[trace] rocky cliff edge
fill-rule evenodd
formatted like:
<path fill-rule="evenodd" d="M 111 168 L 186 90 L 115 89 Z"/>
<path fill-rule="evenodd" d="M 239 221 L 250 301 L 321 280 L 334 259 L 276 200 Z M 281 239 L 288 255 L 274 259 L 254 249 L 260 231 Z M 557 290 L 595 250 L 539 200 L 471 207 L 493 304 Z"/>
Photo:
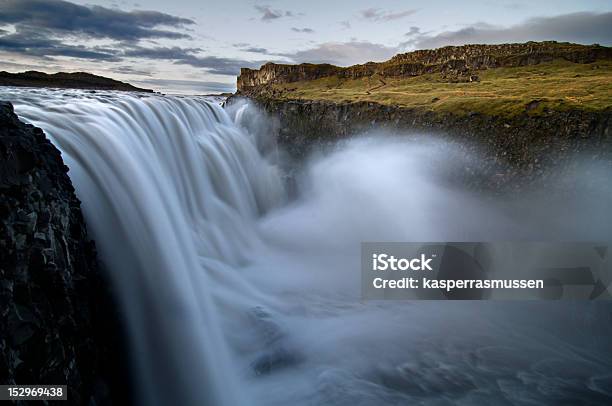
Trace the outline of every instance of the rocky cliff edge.
<path fill-rule="evenodd" d="M 42 130 L 19 121 L 10 103 L 0 102 L 0 384 L 55 384 L 68 385 L 68 402 L 58 402 L 64 404 L 108 405 L 124 395 L 112 391 L 121 379 L 119 329 L 108 287 L 99 271 L 94 244 L 89 239 L 78 201 L 59 150 L 49 142 Z"/>

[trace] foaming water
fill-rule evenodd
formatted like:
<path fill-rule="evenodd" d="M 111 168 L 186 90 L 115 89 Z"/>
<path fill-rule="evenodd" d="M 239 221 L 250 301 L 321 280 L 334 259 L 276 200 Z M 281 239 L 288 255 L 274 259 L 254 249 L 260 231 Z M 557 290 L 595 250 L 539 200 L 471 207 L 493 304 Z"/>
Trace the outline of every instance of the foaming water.
<path fill-rule="evenodd" d="M 219 326 L 219 313 L 212 301 L 212 290 L 231 289 L 232 277 L 224 268 L 238 265 L 246 260 L 243 253 L 259 244 L 253 228 L 257 217 L 282 201 L 282 187 L 276 171 L 261 158 L 250 138 L 239 130 L 220 107 L 202 100 L 155 97 L 138 98 L 130 95 L 83 95 L 79 92 L 37 92 L 33 95 L 26 91 L 16 104 L 17 113 L 26 120 L 44 129 L 54 144 L 60 148 L 80 198 L 88 225 L 102 258 L 119 292 L 132 341 L 130 346 L 140 387 L 139 397 L 145 405 L 242 404 L 245 400 L 238 388 L 231 357 Z"/>
<path fill-rule="evenodd" d="M 550 190 L 496 198 L 467 191 L 452 175 L 465 166 L 478 167 L 478 157 L 466 154 L 460 146 L 424 137 L 413 139 L 378 133 L 354 139 L 311 159 L 297 181 L 297 198 L 288 200 L 277 161 L 280 156 L 270 136 L 271 123 L 249 104 L 238 104 L 226 110 L 204 99 L 70 91 L 61 92 L 27 89 L 0 96 L 14 101 L 18 115 L 43 129 L 63 154 L 101 258 L 119 292 L 128 327 L 134 372 L 142 405 L 297 405 L 500 404 L 566 403 L 582 399 L 596 405 L 611 398 L 612 363 L 610 305 L 605 303 L 360 302 L 359 243 L 367 241 L 612 240 L 610 224 L 603 224 L 612 201 L 607 168 L 586 164 L 570 183 L 581 190 L 559 200 L 553 192 L 564 184 L 551 181 Z"/>

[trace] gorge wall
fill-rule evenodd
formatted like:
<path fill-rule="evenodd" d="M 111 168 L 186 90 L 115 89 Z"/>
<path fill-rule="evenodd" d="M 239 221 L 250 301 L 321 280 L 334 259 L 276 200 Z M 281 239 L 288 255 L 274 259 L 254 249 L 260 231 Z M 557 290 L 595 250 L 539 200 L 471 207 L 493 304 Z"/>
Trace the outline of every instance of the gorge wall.
<path fill-rule="evenodd" d="M 80 206 L 59 150 L 50 143 L 41 129 L 25 124 L 18 120 L 10 103 L 0 101 L 0 384 L 57 384 L 68 385 L 68 396 L 69 404 L 108 405 L 126 393 L 113 392 L 112 388 L 127 387 L 120 364 L 121 350 L 119 343 L 120 330 L 108 286 L 99 270 L 94 243 L 88 237 Z"/>
<path fill-rule="evenodd" d="M 578 154 L 592 160 L 609 160 L 612 155 L 612 110 L 601 112 L 571 111 L 550 111 L 538 116 L 531 115 L 527 112 L 511 119 L 475 113 L 464 115 L 442 114 L 434 112 L 366 102 L 348 103 L 336 103 L 325 101 L 280 100 L 264 97 L 250 97 L 253 101 L 269 114 L 275 122 L 278 143 L 294 157 L 303 158 L 314 149 L 360 133 L 376 130 L 414 134 L 418 136 L 438 135 L 443 138 L 461 141 L 465 148 L 473 149 L 483 156 L 479 169 L 494 175 L 487 180 L 491 188 L 498 188 L 536 179 L 545 180 L 547 167 L 562 167 Z M 234 96 L 227 101 L 231 103 L 238 98 Z"/>
<path fill-rule="evenodd" d="M 312 80 L 334 75 L 343 78 L 353 79 L 378 74 L 384 77 L 405 77 L 433 73 L 441 73 L 452 81 L 466 81 L 477 80 L 477 71 L 491 68 L 533 65 L 558 59 L 563 59 L 576 63 L 589 63 L 599 59 L 612 58 L 612 48 L 595 45 L 590 46 L 550 41 L 548 42 L 529 42 L 521 44 L 479 45 L 450 46 L 432 50 L 421 50 L 397 55 L 385 62 L 377 63 L 371 62 L 361 65 L 342 67 L 326 64 L 306 64 L 292 65 L 269 63 L 262 66 L 259 70 L 242 68 L 237 83 L 238 92 L 247 92 L 253 88 L 272 84 L 289 83 L 306 80 Z"/>
<path fill-rule="evenodd" d="M 467 148 L 477 150 L 483 158 L 479 165 L 492 176 L 488 179 L 498 187 L 547 177 L 547 168 L 569 168 L 577 155 L 597 162 L 612 157 L 612 106 L 606 105 L 608 94 L 604 91 L 592 93 L 591 88 L 605 89 L 607 79 L 605 73 L 612 55 L 612 48 L 595 45 L 582 45 L 549 41 L 518 44 L 450 46 L 432 50 L 422 50 L 397 55 L 385 62 L 343 67 L 310 64 L 292 65 L 266 64 L 258 70 L 243 69 L 237 81 L 238 92 L 227 103 L 238 97 L 248 97 L 270 114 L 276 122 L 279 143 L 295 157 L 304 156 L 314 147 L 364 132 L 378 129 L 421 135 L 437 134 L 452 140 L 459 140 Z M 512 83 L 513 73 L 494 80 L 486 74 L 502 67 L 518 68 L 532 82 L 524 82 L 533 92 L 521 91 L 513 96 L 508 96 L 508 83 Z M 478 90 L 484 94 L 505 94 L 507 106 L 512 105 L 512 114 L 501 114 L 480 97 Z M 414 97 L 429 93 L 430 103 L 410 105 L 398 95 L 405 94 L 407 98 L 414 90 Z M 573 73 L 569 65 L 585 66 L 580 72 L 605 72 L 595 78 Z M 437 108 L 440 97 L 455 101 L 460 108 Z M 570 87 L 582 80 L 592 84 L 582 93 Z M 590 99 L 573 105 L 565 102 L 590 92 Z M 529 69 L 520 68 L 539 64 L 545 73 L 531 74 Z M 351 80 L 369 75 L 378 75 L 374 82 Z M 397 78 L 404 86 L 391 84 L 383 78 Z M 413 76 L 435 73 L 418 83 Z M 561 86 L 566 89 L 552 97 L 545 97 Z M 328 82 L 315 80 L 329 76 L 341 79 Z M 479 74 L 484 83 L 468 83 L 469 89 L 457 82 L 480 82 Z M 373 87 L 358 87 L 363 83 L 381 83 Z M 373 101 L 376 91 L 382 95 Z M 557 72 L 553 66 L 563 66 Z M 562 76 L 563 68 L 569 73 Z M 599 100 L 600 104 L 587 104 Z"/>

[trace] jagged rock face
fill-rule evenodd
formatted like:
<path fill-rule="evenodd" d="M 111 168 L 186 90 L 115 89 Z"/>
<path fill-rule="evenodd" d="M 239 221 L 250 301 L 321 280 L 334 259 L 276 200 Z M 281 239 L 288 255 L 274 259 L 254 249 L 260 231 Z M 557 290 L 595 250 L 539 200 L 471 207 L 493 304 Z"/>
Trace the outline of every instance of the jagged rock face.
<path fill-rule="evenodd" d="M 89 240 L 77 198 L 58 149 L 51 144 L 41 129 L 20 122 L 9 103 L 0 102 L 0 384 L 64 384 L 69 386 L 69 404 L 108 404 L 110 400 L 109 380 L 104 377 L 111 374 L 113 360 L 117 359 L 117 346 L 112 331 L 116 329 L 108 312 L 109 304 L 98 268 L 94 244 Z"/>
<path fill-rule="evenodd" d="M 380 63 L 368 63 L 344 68 L 326 64 L 310 64 L 288 65 L 269 63 L 256 70 L 243 68 L 237 81 L 238 92 L 247 92 L 251 89 L 267 85 L 317 79 L 329 76 L 354 79 L 378 74 L 387 77 L 404 77 L 435 73 L 440 73 L 451 78 L 451 81 L 469 81 L 475 71 L 492 68 L 534 65 L 558 58 L 577 63 L 589 63 L 596 60 L 612 58 L 612 48 L 595 45 L 589 46 L 551 41 L 547 42 L 530 42 L 522 44 L 480 45 L 451 46 L 432 50 L 422 50 L 396 55 L 388 61 Z"/>
<path fill-rule="evenodd" d="M 442 64 L 452 60 L 464 60 L 468 66 L 473 67 L 521 66 L 536 63 L 540 57 L 545 58 L 557 57 L 566 59 L 575 63 L 588 63 L 598 59 L 610 56 L 610 48 L 599 46 L 590 46 L 566 43 L 558 43 L 554 41 L 546 41 L 544 42 L 533 42 L 510 44 L 488 45 L 474 44 L 459 46 L 449 46 L 431 50 L 419 50 L 407 53 L 399 54 L 390 59 L 390 63 L 398 62 L 405 63 L 409 62 L 430 65 Z M 536 56 L 530 61 L 528 56 Z"/>
<path fill-rule="evenodd" d="M 258 70 L 246 68 L 242 68 L 238 81 L 238 89 L 257 86 L 262 84 L 275 83 L 286 83 L 304 80 L 311 80 L 335 74 L 339 68 L 335 66 L 327 64 L 311 64 L 289 65 L 283 64 L 267 63 Z"/>
<path fill-rule="evenodd" d="M 460 141 L 464 148 L 471 149 L 481 156 L 480 169 L 492 175 L 486 179 L 487 184 L 480 184 L 475 186 L 500 191 L 509 187 L 534 186 L 536 180 L 544 182 L 551 173 L 549 169 L 556 171 L 563 169 L 572 174 L 573 156 L 580 154 L 598 162 L 607 162 L 612 166 L 612 110 L 597 112 L 575 111 L 550 111 L 542 116 L 533 116 L 526 112 L 513 118 L 505 118 L 474 113 L 465 115 L 441 114 L 430 111 L 367 102 L 339 103 L 324 101 L 286 101 L 265 97 L 250 97 L 278 123 L 277 141 L 296 159 L 307 156 L 313 148 L 320 148 L 344 138 L 372 130 L 384 130 L 394 132 L 424 134 L 443 137 L 452 141 Z M 228 98 L 227 104 L 232 104 L 237 97 Z M 563 176 L 560 172 L 554 176 Z"/>

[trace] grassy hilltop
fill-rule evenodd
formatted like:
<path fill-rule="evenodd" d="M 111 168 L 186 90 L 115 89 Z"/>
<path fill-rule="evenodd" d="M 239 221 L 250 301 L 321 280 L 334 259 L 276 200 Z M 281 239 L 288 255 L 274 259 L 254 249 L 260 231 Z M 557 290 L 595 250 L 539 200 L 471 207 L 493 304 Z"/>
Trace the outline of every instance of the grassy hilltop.
<path fill-rule="evenodd" d="M 367 102 L 461 115 L 473 112 L 489 115 L 510 117 L 523 113 L 537 115 L 550 110 L 570 110 L 601 111 L 612 107 L 612 52 L 607 47 L 552 43 L 529 43 L 494 46 L 485 45 L 443 48 L 431 51 L 420 51 L 398 55 L 387 62 L 340 68 L 329 65 L 264 65 L 260 71 L 243 70 L 244 79 L 239 79 L 239 90 L 252 96 L 286 100 L 322 100 L 342 103 Z"/>
<path fill-rule="evenodd" d="M 152 93 L 154 90 L 139 88 L 127 83 L 104 77 L 83 72 L 71 72 L 73 73 L 61 72 L 51 74 L 35 71 L 30 71 L 18 73 L 11 73 L 4 71 L 0 71 L 0 86 L 31 87 L 58 88 L 99 90 L 118 91 L 131 91 Z"/>
<path fill-rule="evenodd" d="M 335 76 L 308 81 L 271 85 L 274 97 L 282 99 L 323 100 L 338 102 L 371 101 L 382 104 L 429 109 L 434 111 L 458 113 L 479 112 L 494 115 L 506 115 L 511 116 L 527 110 L 534 114 L 541 112 L 546 108 L 553 109 L 570 109 L 601 110 L 612 106 L 612 60 L 589 64 L 576 64 L 565 61 L 555 61 L 532 66 L 494 69 L 483 71 L 479 77 L 480 82 L 456 83 L 446 82 L 436 74 L 427 74 L 420 76 L 405 78 L 386 78 L 376 74 L 372 76 L 356 79 L 342 79 Z"/>

